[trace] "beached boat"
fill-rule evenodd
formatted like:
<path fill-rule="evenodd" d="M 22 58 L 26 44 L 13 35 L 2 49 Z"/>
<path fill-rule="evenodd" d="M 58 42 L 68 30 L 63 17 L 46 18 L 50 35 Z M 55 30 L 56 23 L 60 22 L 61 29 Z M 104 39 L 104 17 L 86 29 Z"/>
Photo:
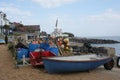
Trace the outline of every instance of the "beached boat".
<path fill-rule="evenodd" d="M 0 44 L 5 44 L 5 40 L 1 39 L 0 40 Z"/>
<path fill-rule="evenodd" d="M 44 57 L 43 60 L 45 68 L 48 72 L 49 73 L 60 73 L 71 72 L 86 71 L 92 70 L 102 65 L 104 65 L 105 69 L 110 70 L 112 69 L 114 65 L 114 61 L 113 61 L 112 57 L 108 56 L 102 56 L 94 54 L 90 54 L 88 55 L 84 55 L 68 56 L 52 57 Z"/>

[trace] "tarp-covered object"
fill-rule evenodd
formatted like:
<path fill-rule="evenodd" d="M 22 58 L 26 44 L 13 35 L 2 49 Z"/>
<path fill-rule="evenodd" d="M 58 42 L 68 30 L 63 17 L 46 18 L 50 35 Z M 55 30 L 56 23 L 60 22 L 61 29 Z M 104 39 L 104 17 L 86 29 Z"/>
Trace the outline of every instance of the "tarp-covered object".
<path fill-rule="evenodd" d="M 39 48 L 39 44 L 34 44 L 30 43 L 29 46 L 29 52 L 34 52 L 36 48 L 37 50 Z"/>
<path fill-rule="evenodd" d="M 45 50 L 49 50 L 50 46 L 48 43 L 41 43 L 40 46 L 40 48 Z"/>
<path fill-rule="evenodd" d="M 29 58 L 29 56 L 28 49 L 20 48 L 18 48 L 17 51 L 17 60 L 21 60 L 23 57 L 24 54 L 25 56 L 25 58 Z"/>
<path fill-rule="evenodd" d="M 52 47 L 48 49 L 50 50 L 48 51 L 50 51 L 57 56 L 58 56 L 58 48 Z"/>
<path fill-rule="evenodd" d="M 20 42 L 14 47 L 17 48 L 21 48 L 28 49 L 28 47 L 22 43 Z"/>
<path fill-rule="evenodd" d="M 57 56 L 58 56 L 58 48 L 54 47 L 49 47 L 51 46 L 47 43 L 41 43 L 40 45 L 40 49 L 44 49 L 46 51 L 50 51 Z"/>

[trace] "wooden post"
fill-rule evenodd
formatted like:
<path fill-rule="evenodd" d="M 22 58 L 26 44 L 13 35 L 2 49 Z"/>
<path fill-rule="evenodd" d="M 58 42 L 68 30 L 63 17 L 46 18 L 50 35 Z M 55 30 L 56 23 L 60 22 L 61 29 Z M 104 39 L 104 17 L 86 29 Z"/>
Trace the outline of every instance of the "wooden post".
<path fill-rule="evenodd" d="M 26 61 L 25 60 L 25 55 L 23 55 L 23 64 L 24 66 Z"/>

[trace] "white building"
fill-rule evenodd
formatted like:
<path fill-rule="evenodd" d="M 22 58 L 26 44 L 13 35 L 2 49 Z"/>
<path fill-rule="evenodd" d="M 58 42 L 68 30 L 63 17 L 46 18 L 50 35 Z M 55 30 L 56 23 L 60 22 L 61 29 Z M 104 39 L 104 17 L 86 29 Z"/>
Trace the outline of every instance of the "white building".
<path fill-rule="evenodd" d="M 62 30 L 63 29 L 59 28 L 56 27 L 52 33 L 51 35 L 55 37 L 61 36 L 62 34 Z"/>
<path fill-rule="evenodd" d="M 60 36 L 67 37 L 69 36 L 66 34 L 64 34 L 62 33 L 62 29 L 57 27 L 58 23 L 58 20 L 56 20 L 56 23 L 55 28 L 51 35 L 51 36 L 56 37 Z"/>
<path fill-rule="evenodd" d="M 6 25 L 4 24 L 9 25 L 9 21 L 6 17 L 6 14 L 1 11 L 0 12 L 0 32 L 2 35 L 4 31 L 3 26 Z"/>

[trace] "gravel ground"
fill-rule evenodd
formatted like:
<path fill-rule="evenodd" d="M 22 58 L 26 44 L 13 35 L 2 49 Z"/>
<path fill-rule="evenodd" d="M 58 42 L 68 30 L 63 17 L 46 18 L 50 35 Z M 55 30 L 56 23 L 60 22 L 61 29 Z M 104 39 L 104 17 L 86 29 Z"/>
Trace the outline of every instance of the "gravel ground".
<path fill-rule="evenodd" d="M 15 62 L 12 58 L 10 53 L 8 52 L 7 47 L 6 45 L 0 45 L 0 80 L 120 80 L 120 69 L 116 68 L 113 68 L 110 72 L 109 70 L 105 70 L 104 67 L 100 67 L 96 69 L 89 72 L 80 72 L 74 73 L 58 74 L 49 74 L 46 72 L 45 72 L 44 68 L 36 68 L 38 69 L 31 67 L 33 66 L 28 65 L 30 66 L 23 66 L 18 69 L 15 68 L 15 66 L 14 62 Z"/>

